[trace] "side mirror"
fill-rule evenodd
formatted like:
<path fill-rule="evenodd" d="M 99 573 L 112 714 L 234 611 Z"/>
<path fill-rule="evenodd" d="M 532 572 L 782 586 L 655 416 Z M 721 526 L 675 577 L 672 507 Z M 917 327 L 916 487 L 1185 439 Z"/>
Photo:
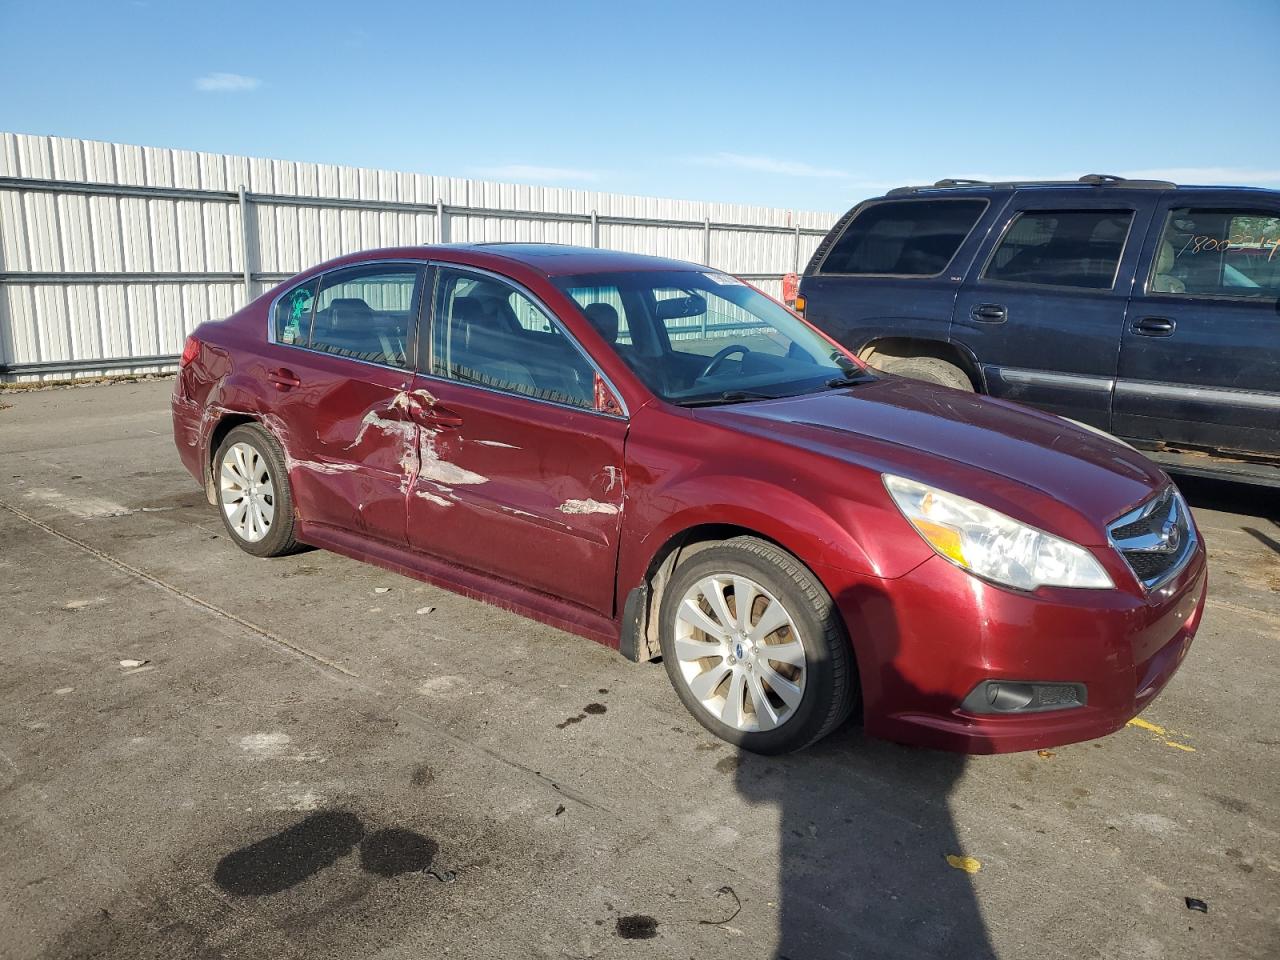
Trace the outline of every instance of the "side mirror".
<path fill-rule="evenodd" d="M 684 296 L 665 299 L 657 301 L 655 310 L 657 318 L 662 321 L 701 315 L 706 313 L 707 305 L 705 298 L 695 294 L 689 294 Z"/>

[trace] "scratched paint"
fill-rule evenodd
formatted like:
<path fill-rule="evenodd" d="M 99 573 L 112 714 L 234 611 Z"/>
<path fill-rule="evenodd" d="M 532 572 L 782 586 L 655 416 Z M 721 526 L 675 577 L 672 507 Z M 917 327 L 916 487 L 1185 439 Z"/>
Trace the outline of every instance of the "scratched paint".
<path fill-rule="evenodd" d="M 523 449 L 518 446 L 499 441 L 483 439 L 470 441 L 476 444 L 486 446 L 497 448 L 516 450 Z"/>
<path fill-rule="evenodd" d="M 290 458 L 286 455 L 288 469 L 302 468 L 326 475 L 335 475 L 360 469 L 360 464 L 341 462 L 332 462 L 328 463 L 308 460 L 301 460 Z"/>
<path fill-rule="evenodd" d="M 616 514 L 620 511 L 618 505 L 602 503 L 592 499 L 584 500 L 568 500 L 559 505 L 556 509 L 565 514 L 574 515 L 597 514 Z"/>
<path fill-rule="evenodd" d="M 445 498 L 424 490 L 419 489 L 414 491 L 414 496 L 418 498 L 443 507 L 449 507 L 453 505 L 453 502 Z"/>
<path fill-rule="evenodd" d="M 441 459 L 436 448 L 436 432 L 431 430 L 421 429 L 418 445 L 418 476 L 439 483 L 451 485 L 475 485 L 489 482 L 489 478 L 461 467 L 448 461 Z"/>

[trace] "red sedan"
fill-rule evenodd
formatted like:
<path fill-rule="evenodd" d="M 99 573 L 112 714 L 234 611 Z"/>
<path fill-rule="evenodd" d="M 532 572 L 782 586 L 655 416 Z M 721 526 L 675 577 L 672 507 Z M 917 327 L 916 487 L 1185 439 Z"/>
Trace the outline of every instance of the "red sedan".
<path fill-rule="evenodd" d="M 285 554 L 306 542 L 462 592 L 617 648 L 632 661 L 662 659 L 678 696 L 705 728 L 746 749 L 771 754 L 808 745 L 858 711 L 869 734 L 970 753 L 1024 750 L 1097 737 L 1118 729 L 1162 689 L 1188 650 L 1204 605 L 1206 557 L 1187 506 L 1167 476 L 1133 449 L 1061 419 L 996 400 L 873 373 L 786 308 L 729 275 L 683 262 L 555 245 L 483 244 L 382 250 L 347 256 L 305 272 L 226 319 L 200 326 L 187 342 L 172 399 L 176 444 L 239 547 L 260 558 Z"/>

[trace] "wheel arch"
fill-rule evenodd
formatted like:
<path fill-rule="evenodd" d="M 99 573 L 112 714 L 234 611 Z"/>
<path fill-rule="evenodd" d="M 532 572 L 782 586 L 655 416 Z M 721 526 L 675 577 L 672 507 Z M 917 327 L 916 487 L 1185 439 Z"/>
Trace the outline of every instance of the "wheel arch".
<path fill-rule="evenodd" d="M 789 538 L 775 536 L 768 530 L 770 524 L 736 516 L 731 520 L 691 518 L 647 539 L 653 546 L 644 550 L 644 566 L 623 599 L 620 638 L 620 653 L 636 662 L 652 661 L 660 655 L 657 612 L 661 607 L 666 588 L 678 563 L 704 549 L 741 536 L 748 536 L 770 544 L 786 552 L 805 568 L 824 589 L 829 589 L 802 548 Z"/>
<path fill-rule="evenodd" d="M 980 363 L 970 349 L 961 343 L 924 337 L 883 336 L 874 338 L 861 346 L 857 351 L 858 358 L 875 367 L 876 356 L 895 358 L 931 357 L 952 363 L 963 371 L 978 392 L 987 393 L 987 387 Z"/>

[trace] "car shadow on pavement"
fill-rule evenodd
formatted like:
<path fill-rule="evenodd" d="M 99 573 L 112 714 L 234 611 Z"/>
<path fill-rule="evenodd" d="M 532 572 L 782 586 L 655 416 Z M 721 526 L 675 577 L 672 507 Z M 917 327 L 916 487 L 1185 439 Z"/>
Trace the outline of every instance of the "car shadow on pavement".
<path fill-rule="evenodd" d="M 1252 516 L 1280 523 L 1280 495 L 1275 488 L 1232 481 L 1173 473 L 1173 479 L 1189 504 L 1193 509 L 1204 509 Z M 1277 545 L 1275 539 L 1261 537 L 1255 532 L 1251 531 L 1258 540 L 1275 549 Z"/>
<path fill-rule="evenodd" d="M 968 860 L 948 801 L 968 762 L 964 755 L 906 747 L 865 737 L 856 716 L 844 728 L 802 752 L 773 758 L 741 753 L 735 781 L 740 795 L 753 804 L 774 806 L 779 812 L 778 945 L 773 960 L 826 960 L 830 958 L 959 958 L 977 960 L 995 957 L 968 870 L 979 869 L 977 860 Z M 899 684 L 909 681 L 897 672 L 897 657 L 885 656 L 880 680 Z M 934 696 L 935 709 L 945 712 L 955 705 L 951 699 Z"/>

